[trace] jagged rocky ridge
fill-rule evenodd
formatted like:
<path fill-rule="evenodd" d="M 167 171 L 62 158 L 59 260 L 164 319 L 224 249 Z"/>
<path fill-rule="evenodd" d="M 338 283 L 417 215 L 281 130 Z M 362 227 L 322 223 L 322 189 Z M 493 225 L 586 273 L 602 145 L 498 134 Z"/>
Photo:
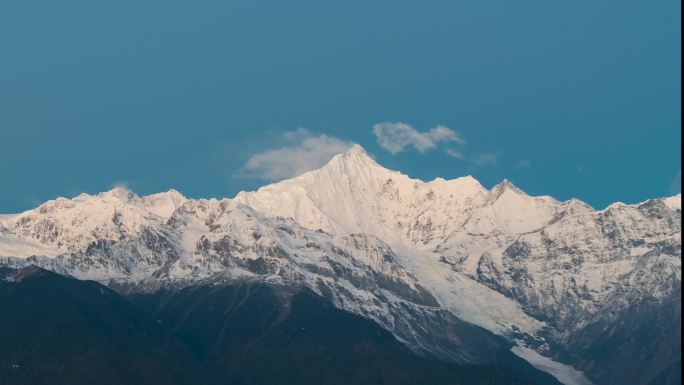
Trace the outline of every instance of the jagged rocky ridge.
<path fill-rule="evenodd" d="M 507 180 L 488 191 L 471 177 L 423 182 L 381 167 L 359 146 L 333 158 L 324 168 L 229 199 L 191 200 L 174 191 L 142 197 L 120 188 L 93 196 L 83 194 L 73 199 L 58 198 L 23 214 L 0 216 L 0 259 L 3 265 L 18 267 L 33 264 L 82 279 L 93 279 L 124 292 L 152 291 L 158 288 L 244 280 L 261 280 L 302 285 L 331 300 L 338 307 L 374 320 L 416 352 L 459 362 L 487 362 L 492 356 L 460 337 L 473 332 L 494 344 L 499 336 L 517 345 L 513 351 L 556 375 L 564 383 L 585 383 L 590 381 L 570 367 L 544 360 L 552 358 L 585 371 L 589 378 L 600 383 L 613 383 L 615 366 L 589 363 L 586 339 L 625 315 L 668 304 L 681 287 L 681 196 L 652 200 L 636 205 L 615 204 L 598 211 L 575 199 L 561 203 L 550 197 L 530 197 Z M 681 345 L 662 365 L 647 365 L 651 372 L 637 383 L 647 383 L 681 359 Z M 681 303 L 672 320 L 661 325 L 667 329 L 681 324 Z M 657 357 L 660 346 L 631 347 Z"/>

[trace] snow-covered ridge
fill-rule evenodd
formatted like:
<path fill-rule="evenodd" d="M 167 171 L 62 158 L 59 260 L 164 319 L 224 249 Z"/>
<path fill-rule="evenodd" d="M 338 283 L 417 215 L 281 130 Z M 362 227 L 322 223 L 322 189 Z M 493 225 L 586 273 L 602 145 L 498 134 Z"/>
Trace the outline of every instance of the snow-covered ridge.
<path fill-rule="evenodd" d="M 657 282 L 681 281 L 680 235 L 681 195 L 652 200 L 633 205 L 615 204 L 598 211 L 576 198 L 562 203 L 548 196 L 531 197 L 506 180 L 488 191 L 472 177 L 424 182 L 381 167 L 359 146 L 346 153 L 336 156 L 326 166 L 298 177 L 264 187 L 255 192 L 241 192 L 235 199 L 264 214 L 293 218 L 305 227 L 336 233 L 362 232 L 376 235 L 397 250 L 405 266 L 424 266 L 421 281 L 438 283 L 445 281 L 441 271 L 445 266 L 520 301 L 527 311 L 544 316 L 565 330 L 569 315 L 578 311 L 599 312 L 605 298 L 626 288 L 620 282 L 631 275 L 654 281 L 640 287 L 650 296 L 660 297 L 672 289 Z M 664 270 L 658 274 L 642 274 L 651 263 Z M 519 276 L 523 271 L 530 276 Z"/>
<path fill-rule="evenodd" d="M 428 183 L 382 167 L 359 146 L 335 156 L 322 168 L 227 199 L 188 199 L 175 190 L 141 197 L 122 187 L 95 195 L 82 194 L 72 199 L 58 198 L 24 213 L 0 216 L 0 265 L 20 266 L 34 264 L 79 278 L 97 280 L 107 284 L 157 285 L 257 277 L 301 284 L 331 299 L 338 306 L 377 321 L 414 349 L 466 361 L 444 336 L 426 335 L 425 322 L 444 310 L 459 319 L 481 327 L 549 357 L 587 326 L 646 301 L 659 301 L 681 288 L 681 195 L 629 205 L 618 203 L 599 211 L 576 199 L 560 202 L 548 196 L 532 197 L 506 180 L 488 190 L 471 176 L 447 180 L 438 178 Z"/>
<path fill-rule="evenodd" d="M 58 198 L 47 202 L 35 209 L 0 219 L 0 227 L 27 242 L 36 243 L 51 250 L 52 255 L 62 253 L 82 251 L 94 242 L 105 240 L 114 241 L 127 236 L 138 236 L 145 230 L 157 228 L 165 222 L 187 199 L 175 190 L 140 198 L 133 191 L 119 187 L 96 195 L 81 194 L 72 199 Z M 28 256 L 33 254 L 28 248 L 24 254 L 12 256 Z"/>

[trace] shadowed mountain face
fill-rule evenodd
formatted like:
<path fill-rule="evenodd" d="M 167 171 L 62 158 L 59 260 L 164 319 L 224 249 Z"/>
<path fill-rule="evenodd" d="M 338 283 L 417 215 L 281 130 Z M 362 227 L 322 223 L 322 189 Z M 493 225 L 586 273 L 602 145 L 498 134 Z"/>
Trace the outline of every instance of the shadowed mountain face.
<path fill-rule="evenodd" d="M 5 384 L 354 384 L 556 384 L 550 376 L 534 370 L 522 360 L 508 362 L 515 370 L 502 367 L 454 365 L 418 357 L 398 342 L 390 333 L 371 321 L 338 309 L 310 291 L 252 283 L 229 286 L 203 286 L 124 297 L 97 283 L 66 278 L 37 268 L 27 268 L 19 270 L 4 269 L 0 275 L 0 307 L 12 310 L 0 312 L 0 380 Z"/>
<path fill-rule="evenodd" d="M 681 293 L 677 292 L 659 303 L 646 303 L 637 308 L 633 307 L 611 317 L 607 316 L 599 319 L 583 330 L 571 345 L 570 350 L 581 356 L 585 363 L 583 369 L 596 378 L 599 383 L 681 384 Z"/>
<path fill-rule="evenodd" d="M 172 335 L 141 313 L 138 309 L 115 292 L 95 282 L 70 279 L 36 268 L 28 268 L 17 271 L 4 271 L 0 284 L 0 344 L 0 383 L 9 385 L 14 384 L 178 384 L 211 383 L 210 374 L 188 349 Z"/>
<path fill-rule="evenodd" d="M 143 309 L 152 312 L 151 316 L 165 324 L 209 366 L 220 368 L 219 377 L 232 379 L 237 384 L 423 384 L 520 384 L 525 383 L 558 384 L 550 375 L 534 370 L 527 362 L 510 353 L 506 344 L 491 353 L 499 366 L 461 366 L 425 359 L 419 359 L 388 332 L 371 321 L 336 308 L 323 298 L 308 290 L 299 290 L 282 286 L 247 283 L 230 286 L 212 286 L 190 287 L 177 291 L 161 290 L 153 294 L 136 294 L 130 298 Z"/>

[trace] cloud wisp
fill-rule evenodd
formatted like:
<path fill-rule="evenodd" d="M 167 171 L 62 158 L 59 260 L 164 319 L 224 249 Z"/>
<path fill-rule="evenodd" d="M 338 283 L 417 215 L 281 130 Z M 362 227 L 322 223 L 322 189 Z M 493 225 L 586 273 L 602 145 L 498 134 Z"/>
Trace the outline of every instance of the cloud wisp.
<path fill-rule="evenodd" d="M 471 155 L 464 154 L 456 145 L 462 145 L 466 143 L 465 139 L 457 132 L 443 125 L 439 125 L 427 131 L 421 132 L 409 125 L 401 122 L 384 122 L 373 125 L 373 131 L 379 145 L 393 155 L 401 152 L 408 148 L 413 148 L 420 153 L 441 149 L 445 155 L 458 160 L 465 161 L 477 167 L 484 167 L 497 166 L 502 155 L 502 151 L 488 152 L 483 152 Z M 512 165 L 510 169 L 523 169 L 531 166 L 531 160 L 521 160 Z"/>
<path fill-rule="evenodd" d="M 486 153 L 481 153 L 476 156 L 472 161 L 475 165 L 480 166 L 493 166 L 497 164 L 499 159 L 499 153 L 494 153 L 484 152 Z"/>
<path fill-rule="evenodd" d="M 380 146 L 392 154 L 396 154 L 404 150 L 408 147 L 412 147 L 419 152 L 423 153 L 427 151 L 436 149 L 440 143 L 448 143 L 461 144 L 465 142 L 457 132 L 445 126 L 439 125 L 425 132 L 421 132 L 407 124 L 399 122 L 384 122 L 373 125 L 373 131 Z M 458 152 L 454 150 L 448 150 L 447 154 L 458 159 Z"/>
<path fill-rule="evenodd" d="M 238 176 L 251 177 L 269 181 L 275 181 L 289 178 L 320 167 L 330 160 L 334 155 L 344 152 L 350 148 L 354 143 L 324 134 L 315 135 L 303 127 L 296 130 L 285 132 L 282 136 L 283 141 L 287 144 L 279 148 L 271 149 L 251 156 L 237 173 Z"/>
<path fill-rule="evenodd" d="M 445 152 L 447 155 L 453 158 L 461 160 L 464 159 L 464 155 L 460 152 L 452 149 L 446 149 Z"/>
<path fill-rule="evenodd" d="M 530 168 L 532 166 L 532 162 L 530 160 L 524 159 L 525 160 L 520 160 L 512 164 L 510 168 L 513 170 L 518 170 Z"/>

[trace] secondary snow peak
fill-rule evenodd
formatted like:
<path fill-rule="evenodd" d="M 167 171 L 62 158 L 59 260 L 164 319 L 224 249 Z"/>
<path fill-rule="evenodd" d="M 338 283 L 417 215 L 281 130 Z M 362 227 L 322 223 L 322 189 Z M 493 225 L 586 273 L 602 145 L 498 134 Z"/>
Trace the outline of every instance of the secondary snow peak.
<path fill-rule="evenodd" d="M 123 202 L 128 202 L 138 197 L 133 191 L 124 187 L 118 186 L 110 190 L 105 192 L 99 193 L 97 196 L 104 199 L 112 199 L 119 200 Z"/>

